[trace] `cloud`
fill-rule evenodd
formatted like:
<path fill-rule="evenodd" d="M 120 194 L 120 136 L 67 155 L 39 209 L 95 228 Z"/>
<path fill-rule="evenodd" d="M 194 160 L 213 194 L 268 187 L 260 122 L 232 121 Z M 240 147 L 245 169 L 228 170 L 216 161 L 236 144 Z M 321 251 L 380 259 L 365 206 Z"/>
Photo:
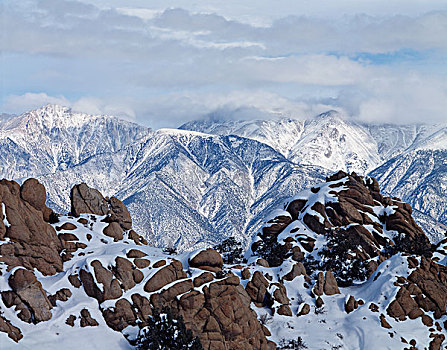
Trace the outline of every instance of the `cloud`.
<path fill-rule="evenodd" d="M 72 108 L 73 110 L 94 115 L 110 115 L 131 121 L 135 120 L 135 112 L 130 106 L 128 101 L 116 101 L 104 100 L 94 97 L 85 97 L 75 100 L 70 100 L 63 96 L 50 96 L 45 93 L 26 93 L 22 95 L 11 95 L 7 96 L 3 105 L 4 110 L 11 113 L 19 114 L 25 111 L 36 109 L 48 104 L 55 104 Z"/>
<path fill-rule="evenodd" d="M 357 116 L 360 120 L 368 122 L 381 122 L 404 123 L 413 122 L 422 123 L 429 122 L 442 123 L 447 121 L 446 115 L 447 105 L 447 79 L 434 79 L 430 77 L 424 77 L 418 74 L 414 73 L 397 79 L 392 78 L 374 81 L 366 98 L 359 103 Z"/>
<path fill-rule="evenodd" d="M 29 0 L 21 2 L 3 0 L 0 48 L 3 54 L 2 75 L 4 79 L 0 110 L 7 112 L 20 112 L 48 103 L 60 103 L 85 112 L 114 114 L 155 127 L 180 125 L 185 121 L 215 113 L 246 118 L 260 113 L 260 117 L 277 113 L 296 116 L 317 112 L 326 107 L 343 109 L 356 118 L 366 121 L 417 121 L 423 117 L 433 121 L 445 119 L 447 34 L 447 7 L 434 0 L 427 1 L 423 5 L 416 1 L 398 1 L 386 7 L 388 12 L 382 14 L 384 0 L 359 2 L 346 0 L 311 3 L 309 8 L 281 0 L 272 8 L 271 3 L 264 0 L 253 3 L 226 2 L 188 3 L 175 0 L 145 2 L 137 0 L 124 1 L 118 0 L 77 1 L 59 0 Z M 345 4 L 345 10 L 336 10 L 337 3 Z"/>
<path fill-rule="evenodd" d="M 3 105 L 3 110 L 13 113 L 18 113 L 29 110 L 38 108 L 44 105 L 49 104 L 54 104 L 63 105 L 67 106 L 71 104 L 70 101 L 63 96 L 49 96 L 45 93 L 26 93 L 22 95 L 11 95 L 7 96 Z"/>

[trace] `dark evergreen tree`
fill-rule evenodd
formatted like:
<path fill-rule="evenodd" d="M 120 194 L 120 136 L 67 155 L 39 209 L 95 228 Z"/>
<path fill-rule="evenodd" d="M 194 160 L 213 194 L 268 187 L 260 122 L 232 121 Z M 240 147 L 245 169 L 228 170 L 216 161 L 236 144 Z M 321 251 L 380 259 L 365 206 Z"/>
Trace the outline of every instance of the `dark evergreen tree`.
<path fill-rule="evenodd" d="M 59 218 L 58 214 L 54 213 L 56 212 L 51 212 L 51 214 L 49 216 L 49 222 L 50 224 L 54 224 L 59 222 Z"/>
<path fill-rule="evenodd" d="M 390 256 L 402 252 L 423 256 L 430 258 L 435 250 L 435 246 L 431 244 L 426 236 L 419 235 L 412 239 L 408 237 L 403 233 L 399 233 L 393 238 L 394 246 L 388 246 L 386 249 L 386 253 Z"/>
<path fill-rule="evenodd" d="M 163 247 L 163 252 L 164 252 L 170 255 L 174 255 L 178 254 L 177 249 L 174 247 L 165 247 L 164 249 Z"/>
<path fill-rule="evenodd" d="M 223 260 L 225 264 L 237 264 L 243 262 L 243 251 L 241 242 L 236 241 L 234 237 L 230 237 L 219 244 L 212 247 L 219 252 L 222 256 Z"/>
<path fill-rule="evenodd" d="M 327 237 L 329 238 L 327 244 L 319 253 L 321 260 L 319 267 L 321 270 L 326 271 L 331 270 L 333 273 L 340 287 L 344 287 L 352 285 L 353 281 L 363 281 L 367 279 L 367 262 L 357 257 L 355 253 L 358 247 L 351 239 L 342 233 L 333 233 Z"/>
<path fill-rule="evenodd" d="M 292 255 L 291 251 L 281 244 L 277 242 L 276 237 L 265 237 L 262 243 L 256 251 L 257 254 L 263 258 L 268 262 L 270 267 L 276 267 L 281 265 L 283 261 Z"/>
<path fill-rule="evenodd" d="M 138 350 L 203 350 L 203 348 L 198 337 L 194 337 L 191 330 L 187 330 L 181 316 L 177 317 L 174 317 L 170 309 L 165 307 L 160 314 L 159 310 L 154 310 L 153 314 L 148 321 L 148 325 L 141 329 L 136 340 L 136 345 Z"/>
<path fill-rule="evenodd" d="M 309 348 L 307 346 L 302 339 L 303 338 L 299 336 L 296 340 L 283 340 L 279 343 L 278 348 L 280 350 L 301 350 Z"/>

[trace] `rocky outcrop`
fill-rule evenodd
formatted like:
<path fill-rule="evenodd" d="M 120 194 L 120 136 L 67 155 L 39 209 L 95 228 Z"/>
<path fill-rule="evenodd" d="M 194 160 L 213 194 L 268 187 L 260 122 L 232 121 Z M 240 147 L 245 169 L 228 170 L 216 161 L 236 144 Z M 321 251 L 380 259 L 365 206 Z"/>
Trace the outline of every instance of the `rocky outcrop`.
<path fill-rule="evenodd" d="M 306 254 L 315 251 L 315 238 L 303 231 L 294 236 L 294 232 L 299 229 L 292 229 L 289 236 L 280 241 L 276 238 L 288 227 L 295 225 L 297 220 L 314 233 L 325 236 L 328 244 L 317 253 L 322 256 L 324 263 L 318 268 L 324 271 L 330 269 L 337 280 L 339 286 L 349 286 L 353 279 L 365 279 L 373 273 L 380 263 L 397 252 L 415 253 L 420 255 L 431 256 L 432 246 L 424 233 L 411 216 L 412 212 L 411 207 L 397 198 L 384 197 L 380 192 L 376 179 L 361 177 L 354 173 L 350 174 L 341 171 L 325 179 L 327 183 L 316 186 L 311 189 L 311 193 L 318 193 L 318 197 L 309 195 L 308 199 L 301 198 L 292 200 L 285 206 L 286 212 L 281 213 L 275 218 L 268 221 L 258 234 L 258 238 L 251 246 L 253 253 L 274 261 L 274 266 L 278 266 L 289 258 L 300 263 L 306 259 Z M 303 273 L 296 265 L 286 279 L 295 277 Z M 394 241 L 382 233 L 385 229 L 398 233 Z M 339 293 L 335 287 L 327 291 L 330 295 Z M 355 273 L 363 269 L 363 262 L 365 262 L 365 273 Z M 346 267 L 342 262 L 349 261 L 351 265 Z M 329 283 L 328 289 L 335 284 Z M 352 278 L 343 278 L 353 274 Z"/>
<path fill-rule="evenodd" d="M 164 307 L 169 307 L 175 315 L 181 315 L 187 328 L 200 338 L 204 349 L 270 349 L 274 346 L 268 342 L 264 334 L 269 331 L 263 328 L 257 319 L 256 315 L 250 307 L 251 298 L 243 288 L 238 277 L 233 274 L 229 274 L 222 279 L 218 279 L 210 272 L 204 272 L 194 279 L 188 279 L 180 262 L 174 260 L 168 265 L 160 268 L 147 282 L 145 286 L 146 292 L 151 293 L 149 299 L 143 295 L 137 294 L 132 295 L 132 303 L 125 299 L 120 299 L 116 301 L 113 308 L 109 308 L 103 311 L 104 318 L 108 326 L 117 331 L 121 331 L 127 327 L 137 325 L 144 326 L 153 309 L 160 310 Z M 279 287 L 280 292 L 274 293 L 278 299 L 288 303 L 285 289 Z M 197 287 L 203 287 L 202 292 L 193 289 Z M 162 288 L 169 284 L 170 288 Z"/>
<path fill-rule="evenodd" d="M 84 212 L 101 216 L 108 215 L 104 222 L 108 222 L 109 224 L 116 223 L 121 227 L 122 231 L 132 229 L 132 221 L 127 207 L 118 199 L 116 197 L 106 198 L 97 190 L 89 187 L 84 183 L 80 183 L 82 184 L 76 185 L 72 188 L 70 193 L 71 207 L 71 214 L 77 217 Z M 112 229 L 108 229 L 116 233 L 116 226 Z"/>
<path fill-rule="evenodd" d="M 80 270 L 80 279 L 87 295 L 96 299 L 101 303 L 106 300 L 116 299 L 122 296 L 122 290 L 118 279 L 114 278 L 113 273 L 109 270 L 102 266 L 101 261 L 95 260 L 90 264 L 93 268 L 95 276 L 95 279 L 91 273 L 83 269 Z M 100 289 L 95 282 L 95 280 L 102 284 L 100 285 L 103 287 Z"/>
<path fill-rule="evenodd" d="M 222 349 L 258 349 L 265 350 L 270 349 L 263 328 L 257 319 L 255 313 L 250 307 L 251 299 L 240 284 L 239 278 L 234 275 L 230 275 L 226 278 L 215 281 L 203 288 L 203 294 L 197 291 L 184 292 L 189 286 L 183 287 L 166 294 L 163 298 L 164 305 L 169 305 L 173 311 L 183 317 L 186 327 L 192 330 L 194 334 L 198 335 L 205 350 Z M 176 298 L 178 292 L 182 294 L 180 298 Z"/>
<path fill-rule="evenodd" d="M 180 279 L 186 278 L 187 276 L 183 269 L 182 263 L 180 261 L 174 260 L 171 264 L 161 269 L 154 274 L 145 284 L 144 289 L 147 292 L 153 292 L 163 287 L 168 284 Z"/>
<path fill-rule="evenodd" d="M 57 303 L 57 301 L 61 301 L 64 302 L 68 300 L 72 295 L 71 290 L 67 288 L 63 288 L 59 290 L 53 295 L 48 296 L 48 299 L 53 307 L 56 307 Z"/>
<path fill-rule="evenodd" d="M 318 296 L 322 296 L 324 294 L 329 295 L 340 294 L 340 290 L 339 289 L 336 281 L 331 271 L 326 271 L 325 275 L 323 272 L 319 272 L 317 279 L 317 281 L 313 290 L 313 293 Z"/>
<path fill-rule="evenodd" d="M 284 275 L 284 280 L 289 281 L 291 281 L 297 277 L 303 275 L 307 275 L 306 272 L 306 270 L 304 266 L 301 262 L 297 262 L 299 263 L 294 264 L 291 270 L 291 271 Z"/>
<path fill-rule="evenodd" d="M 22 185 L 20 189 L 20 196 L 24 201 L 28 203 L 37 210 L 41 212 L 45 221 L 48 222 L 50 221 L 50 217 L 53 212 L 53 210 L 47 207 L 45 203 L 46 201 L 46 191 L 45 187 L 41 184 L 35 178 L 30 178 L 25 181 Z"/>
<path fill-rule="evenodd" d="M 85 309 L 82 309 L 80 315 L 80 326 L 83 327 L 93 327 L 98 326 L 98 322 L 96 320 L 91 317 L 89 310 Z"/>
<path fill-rule="evenodd" d="M 135 327 L 138 316 L 134 310 L 132 304 L 128 300 L 124 299 L 120 299 L 116 302 L 114 310 L 108 309 L 103 312 L 104 319 L 109 327 L 116 331 L 121 331 L 130 325 Z"/>
<path fill-rule="evenodd" d="M 447 314 L 447 267 L 436 263 L 429 259 L 421 256 L 420 264 L 417 259 L 409 258 L 409 266 L 415 268 L 406 280 L 403 278 L 399 279 L 401 286 L 395 298 L 390 304 L 387 311 L 390 316 L 402 321 L 408 317 L 411 319 L 424 316 L 425 312 L 433 312 L 434 319 L 438 319 Z"/>
<path fill-rule="evenodd" d="M 145 325 L 153 310 L 168 306 L 175 314 L 183 316 L 186 326 L 199 336 L 205 349 L 269 349 L 269 343 L 264 335 L 269 331 L 261 326 L 254 311 L 250 307 L 251 300 L 235 275 L 222 273 L 223 259 L 217 251 L 210 249 L 200 252 L 189 261 L 191 270 L 209 270 L 189 279 L 181 262 L 170 258 L 157 261 L 151 266 L 145 252 L 134 248 L 122 250 L 123 256 L 117 256 L 106 265 L 104 259 L 87 259 L 59 281 L 61 287 L 65 281 L 70 288 L 61 288 L 49 296 L 31 270 L 35 268 L 44 275 L 62 272 L 63 262 L 74 258 L 78 249 L 86 249 L 91 239 L 98 244 L 111 244 L 110 240 L 94 236 L 94 232 L 79 234 L 78 227 L 93 229 L 95 218 L 82 218 L 55 226 L 57 231 L 43 219 L 49 219 L 51 213 L 45 205 L 45 189 L 36 181 L 27 181 L 21 188 L 17 183 L 4 180 L 0 182 L 0 204 L 4 214 L 0 223 L 0 239 L 8 238 L 8 242 L 0 245 L 1 252 L 0 261 L 6 264 L 9 270 L 17 266 L 23 266 L 11 274 L 8 280 L 10 290 L 1 291 L 2 303 L 9 308 L 14 308 L 19 318 L 24 322 L 35 323 L 51 320 L 52 308 L 63 308 L 74 293 L 82 293 L 97 300 L 99 304 L 113 300 L 113 307 L 99 308 L 107 325 L 118 332 L 129 326 Z M 138 245 L 147 243 L 131 229 L 132 222 L 126 207 L 117 198 L 105 199 L 99 192 L 83 184 L 74 187 L 71 192 L 72 214 L 77 216 L 84 213 L 104 216 L 103 222 L 109 223 L 102 234 L 113 237 L 115 241 L 132 240 Z M 92 317 L 91 310 L 82 309 L 79 314 L 69 314 L 65 319 L 66 326 L 94 327 L 99 325 L 99 321 Z M 17 342 L 22 336 L 20 330 L 0 314 L 0 330 Z M 130 292 L 143 281 L 144 275 L 139 269 L 154 269 L 154 273 L 144 283 L 144 294 Z M 88 250 L 76 254 L 77 259 L 92 252 Z M 131 300 L 121 297 L 127 292 L 131 293 Z M 281 294 L 276 297 L 283 299 L 284 289 Z"/>
<path fill-rule="evenodd" d="M 29 269 L 35 268 L 45 275 L 50 275 L 62 270 L 62 260 L 60 254 L 63 248 L 61 242 L 52 226 L 44 220 L 50 210 L 44 204 L 46 199 L 45 188 L 34 179 L 29 179 L 21 186 L 14 181 L 0 180 L 0 207 L 3 207 L 6 215 L 8 226 L 4 224 L 3 220 L 0 220 L 0 240 L 9 239 L 8 243 L 0 245 L 0 261 L 6 264 L 9 269 L 18 266 L 22 266 Z"/>
<path fill-rule="evenodd" d="M 24 337 L 23 336 L 19 328 L 18 328 L 11 324 L 11 322 L 0 315 L 0 332 L 3 332 L 7 334 L 9 338 L 16 342 L 17 342 Z"/>
<path fill-rule="evenodd" d="M 2 303 L 8 308 L 13 308 L 19 318 L 12 323 L 0 314 L 0 330 L 17 342 L 22 335 L 15 321 L 35 323 L 49 320 L 53 314 L 62 316 L 63 327 L 104 327 L 104 323 L 113 330 L 127 334 L 149 324 L 150 316 L 168 306 L 174 316 L 182 316 L 186 327 L 199 337 L 204 349 L 257 349 L 270 350 L 277 346 L 266 339 L 276 330 L 270 326 L 270 319 L 286 321 L 292 330 L 298 320 L 311 323 L 316 316 L 324 328 L 323 314 L 343 306 L 348 319 L 360 309 L 371 314 L 381 332 L 399 332 L 398 324 L 405 319 L 420 318 L 420 323 L 430 334 L 430 348 L 437 349 L 443 344 L 442 327 L 447 303 L 446 268 L 428 257 L 397 255 L 390 258 L 405 270 L 405 258 L 408 262 L 409 273 L 388 283 L 398 291 L 394 300 L 368 301 L 367 307 L 359 307 L 365 303 L 351 295 L 341 304 L 343 297 L 330 297 L 340 293 L 337 271 L 339 262 L 358 260 L 369 264 L 357 266 L 372 271 L 397 251 L 388 236 L 379 234 L 389 225 L 407 237 L 425 252 L 429 248 L 419 230 L 406 216 L 412 210 L 396 199 L 391 199 L 381 196 L 373 180 L 340 173 L 329 179 L 330 183 L 312 188 L 311 192 L 319 195 L 292 201 L 281 214 L 266 225 L 252 248 L 256 248 L 275 256 L 272 260 L 262 255 L 253 255 L 247 264 L 224 266 L 222 256 L 214 249 L 204 249 L 187 258 L 180 254 L 182 262 L 160 251 L 140 246 L 145 243 L 131 228 L 130 216 L 122 203 L 115 198 L 108 199 L 84 184 L 75 186 L 72 191 L 72 210 L 74 215 L 89 213 L 81 218 L 65 217 L 54 229 L 45 222 L 44 190 L 34 180 L 21 187 L 13 182 L 0 182 L 0 203 L 6 212 L 0 223 L 0 239 L 9 238 L 0 248 L 11 254 L 0 256 L 9 268 L 23 266 L 7 274 L 9 290 L 1 291 Z M 61 269 L 63 260 L 68 270 L 57 276 L 43 280 L 40 273 L 30 272 L 35 268 L 45 275 L 59 271 L 55 262 L 39 252 L 40 246 L 28 256 L 22 256 L 20 252 L 27 244 L 34 249 L 32 239 L 39 228 L 47 241 L 39 243 L 56 254 Z M 93 298 L 97 301 L 73 309 L 72 295 Z M 270 314 L 264 319 L 255 313 L 251 307 L 258 307 Z M 48 293 L 42 288 L 51 280 L 57 280 Z M 372 286 L 383 271 L 383 264 L 371 280 Z M 17 230 L 18 225 L 29 226 L 25 236 Z M 94 232 L 104 227 L 100 221 L 108 223 L 104 231 Z M 443 257 L 437 253 L 438 262 Z M 382 280 L 379 286 L 389 282 Z"/>
<path fill-rule="evenodd" d="M 261 307 L 269 304 L 270 295 L 267 291 L 268 286 L 269 288 L 269 283 L 262 273 L 259 271 L 255 271 L 251 280 L 247 283 L 246 288 L 247 293 L 255 304 L 256 305 Z"/>
<path fill-rule="evenodd" d="M 123 239 L 127 231 L 127 237 L 139 245 L 147 245 L 148 243 L 146 239 L 135 232 L 132 228 L 132 220 L 129 212 L 127 208 L 118 198 L 114 197 L 109 198 L 104 196 L 97 190 L 89 187 L 84 182 L 73 187 L 70 192 L 71 208 L 71 214 L 76 217 L 84 213 L 106 216 L 103 221 L 109 224 L 104 228 L 103 233 L 108 236 L 114 238 L 115 242 Z"/>
<path fill-rule="evenodd" d="M 109 206 L 106 200 L 98 190 L 89 187 L 84 183 L 80 183 L 82 184 L 76 185 L 72 188 L 70 193 L 71 207 L 71 214 L 77 217 L 83 213 L 88 213 L 98 215 L 100 216 L 107 215 L 109 211 Z"/>
<path fill-rule="evenodd" d="M 359 303 L 351 294 L 345 304 L 345 310 L 348 314 L 354 311 L 354 310 L 358 308 L 359 304 Z"/>
<path fill-rule="evenodd" d="M 223 260 L 220 254 L 216 250 L 212 249 L 207 249 L 200 252 L 196 255 L 189 261 L 189 265 L 193 267 L 199 268 L 201 269 L 215 272 L 220 271 L 223 265 Z"/>
<path fill-rule="evenodd" d="M 19 313 L 19 318 L 28 323 L 36 323 L 49 320 L 52 316 L 51 312 L 52 306 L 41 284 L 32 272 L 25 269 L 18 269 L 10 276 L 8 281 L 12 291 L 1 292 L 3 301 L 8 308 L 14 306 Z"/>

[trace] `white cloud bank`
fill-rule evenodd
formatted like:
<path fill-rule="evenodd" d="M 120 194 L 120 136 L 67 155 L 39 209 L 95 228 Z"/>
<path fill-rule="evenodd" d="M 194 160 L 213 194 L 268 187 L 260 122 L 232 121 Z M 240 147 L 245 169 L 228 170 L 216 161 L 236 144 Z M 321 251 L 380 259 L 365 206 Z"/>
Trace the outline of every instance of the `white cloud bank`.
<path fill-rule="evenodd" d="M 306 10 L 300 0 L 294 4 L 280 0 L 274 8 L 265 1 L 246 3 L 227 2 L 187 3 L 183 1 L 152 2 L 111 0 L 105 1 L 28 0 L 21 2 L 3 0 L 1 46 L 3 60 L 0 111 L 18 113 L 48 103 L 60 103 L 85 112 L 113 114 L 141 122 L 153 127 L 175 126 L 215 111 L 246 111 L 246 115 L 256 116 L 255 110 L 301 117 L 329 108 L 339 108 L 358 119 L 371 122 L 441 122 L 447 120 L 447 7 L 441 2 L 396 1 L 385 14 L 380 12 L 379 1 L 341 1 L 342 5 L 337 11 L 334 2 L 315 2 Z"/>

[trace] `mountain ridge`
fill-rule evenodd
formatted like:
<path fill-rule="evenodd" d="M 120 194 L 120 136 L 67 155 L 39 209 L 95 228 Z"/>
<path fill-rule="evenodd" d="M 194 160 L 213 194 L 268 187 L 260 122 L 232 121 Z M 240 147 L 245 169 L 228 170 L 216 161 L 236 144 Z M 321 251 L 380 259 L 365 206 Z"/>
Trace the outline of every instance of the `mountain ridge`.
<path fill-rule="evenodd" d="M 266 120 L 262 121 L 196 122 L 191 125 L 206 124 L 212 133 L 206 133 L 181 129 L 163 129 L 156 131 L 110 117 L 73 114 L 80 127 L 70 128 L 66 120 L 72 113 L 67 107 L 48 106 L 10 119 L 6 133 L 4 125 L 0 126 L 1 158 L 5 166 L 0 169 L 0 176 L 14 178 L 20 181 L 30 175 L 36 176 L 47 186 L 49 193 L 48 204 L 60 212 L 68 211 L 68 190 L 75 184 L 83 181 L 109 195 L 118 195 L 129 207 L 138 230 L 159 241 L 160 246 L 171 245 L 181 249 L 188 249 L 198 243 L 203 246 L 232 235 L 247 243 L 271 208 L 293 193 L 316 183 L 333 171 L 316 165 L 307 165 L 288 159 L 286 150 L 289 144 L 300 146 L 293 151 L 302 158 L 320 157 L 328 147 L 338 147 L 338 140 L 352 130 L 354 135 L 364 135 L 351 144 L 362 144 L 360 151 L 347 153 L 347 147 L 335 149 L 335 163 L 364 167 L 371 163 L 362 160 L 361 154 L 369 154 L 363 143 L 363 136 L 367 135 L 366 144 L 374 144 L 372 135 L 383 141 L 376 148 L 391 149 L 389 155 L 397 153 L 396 159 L 402 159 L 402 149 L 429 134 L 436 127 L 411 126 L 399 127 L 375 126 L 375 132 L 368 131 L 365 126 L 356 134 L 361 126 L 357 123 L 351 129 L 338 113 L 330 112 L 307 122 L 290 119 Z M 441 188 L 430 190 L 430 177 L 417 175 L 415 185 L 425 179 L 425 185 L 416 188 L 401 185 L 407 180 L 397 177 L 394 185 L 387 179 L 387 169 L 396 175 L 402 172 L 397 165 L 403 162 L 390 160 L 373 173 L 381 182 L 384 192 L 408 200 L 420 213 L 416 217 L 435 242 L 443 237 L 446 224 L 441 208 L 445 200 Z M 12 128 L 15 122 L 31 118 L 49 119 L 35 124 L 48 124 L 46 128 L 34 128 L 35 134 L 30 140 L 23 136 L 23 131 Z M 438 165 L 436 172 L 442 184 L 444 167 Z M 420 199 L 427 191 L 429 200 L 420 204 Z M 233 130 L 239 130 L 243 136 L 227 135 Z M 295 139 L 304 135 L 305 142 L 299 143 Z M 91 122 L 92 118 L 103 122 L 96 124 Z M 393 136 L 396 130 L 401 130 L 399 136 Z M 301 149 L 310 150 L 303 156 Z M 376 155 L 367 159 L 377 161 Z M 310 125 L 310 130 L 305 131 L 305 125 Z M 414 194 L 423 189 L 419 197 Z"/>

